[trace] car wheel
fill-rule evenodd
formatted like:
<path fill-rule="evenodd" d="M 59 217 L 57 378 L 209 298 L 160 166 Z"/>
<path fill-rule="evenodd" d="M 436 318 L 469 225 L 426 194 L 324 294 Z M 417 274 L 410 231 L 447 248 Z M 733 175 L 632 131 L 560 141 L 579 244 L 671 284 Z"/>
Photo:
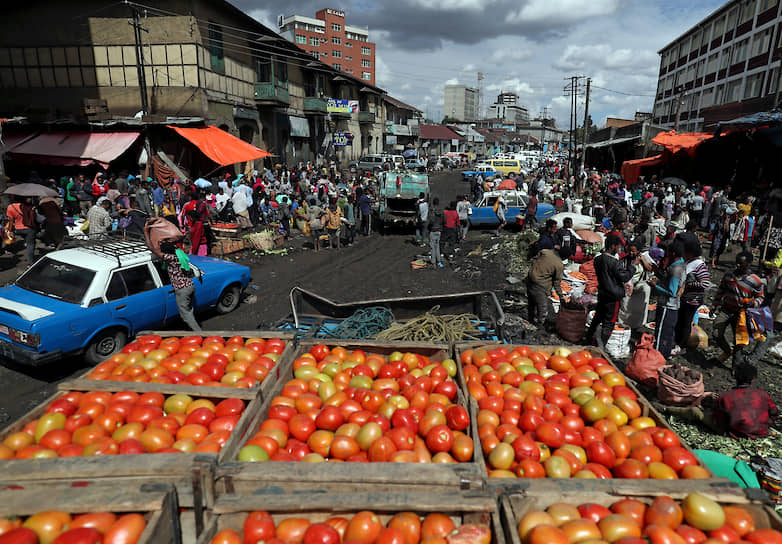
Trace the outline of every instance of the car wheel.
<path fill-rule="evenodd" d="M 218 312 L 221 314 L 225 314 L 230 312 L 237 308 L 239 304 L 241 291 L 239 285 L 229 285 L 221 294 L 216 307 Z"/>
<path fill-rule="evenodd" d="M 85 354 L 85 360 L 92 364 L 97 364 L 117 353 L 124 347 L 127 339 L 127 335 L 125 331 L 118 329 L 108 329 L 98 333 L 93 339 L 87 348 Z"/>

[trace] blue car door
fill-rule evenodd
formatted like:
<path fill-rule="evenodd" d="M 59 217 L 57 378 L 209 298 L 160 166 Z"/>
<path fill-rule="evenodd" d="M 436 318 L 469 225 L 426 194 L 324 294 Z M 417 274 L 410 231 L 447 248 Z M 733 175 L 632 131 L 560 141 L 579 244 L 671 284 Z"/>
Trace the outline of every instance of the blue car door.
<path fill-rule="evenodd" d="M 162 289 L 156 282 L 148 262 L 138 265 L 116 270 L 112 274 L 106 292 L 106 296 L 113 319 L 128 322 L 132 332 L 150 328 L 155 328 L 164 322 L 165 315 L 165 306 L 161 297 Z"/>
<path fill-rule="evenodd" d="M 520 214 L 525 210 L 519 203 L 519 198 L 515 195 L 509 195 L 505 197 L 507 202 L 506 221 L 509 223 L 513 223 L 516 221 L 516 217 Z"/>
<path fill-rule="evenodd" d="M 167 323 L 179 317 L 178 309 L 175 296 L 175 292 L 170 283 L 170 279 L 167 271 L 162 268 L 163 261 L 158 259 L 153 260 L 154 267 L 157 271 L 162 286 L 160 291 L 165 300 L 164 321 Z"/>

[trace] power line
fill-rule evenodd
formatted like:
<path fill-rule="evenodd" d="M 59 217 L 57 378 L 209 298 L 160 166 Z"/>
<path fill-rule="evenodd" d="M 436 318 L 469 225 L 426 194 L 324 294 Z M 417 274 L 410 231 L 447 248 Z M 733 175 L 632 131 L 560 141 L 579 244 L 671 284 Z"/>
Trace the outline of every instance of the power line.
<path fill-rule="evenodd" d="M 627 96 L 655 98 L 655 95 L 639 94 L 615 90 L 602 87 L 596 85 L 592 85 L 593 88 Z"/>

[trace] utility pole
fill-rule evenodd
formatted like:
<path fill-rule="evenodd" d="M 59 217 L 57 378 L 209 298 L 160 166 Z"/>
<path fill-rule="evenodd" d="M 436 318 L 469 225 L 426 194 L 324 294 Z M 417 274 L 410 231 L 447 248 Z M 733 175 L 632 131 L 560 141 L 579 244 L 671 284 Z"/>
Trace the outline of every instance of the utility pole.
<path fill-rule="evenodd" d="M 135 6 L 131 6 L 131 11 L 133 16 L 133 20 L 128 22 L 134 27 L 134 36 L 137 59 L 137 69 L 141 103 L 142 115 L 145 116 L 149 114 L 149 104 L 147 92 L 143 49 L 141 35 L 141 31 L 148 32 L 142 25 L 140 12 Z"/>
<path fill-rule="evenodd" d="M 676 132 L 678 132 L 679 125 L 680 119 L 681 108 L 685 94 L 684 88 L 682 87 L 679 93 L 677 100 L 677 105 L 675 121 L 674 130 Z"/>
<path fill-rule="evenodd" d="M 583 148 L 580 166 L 581 170 L 577 173 L 580 175 L 580 172 L 584 170 L 585 165 L 586 147 L 588 143 L 589 132 L 589 110 L 590 94 L 591 78 L 587 78 L 586 85 L 586 97 L 584 119 L 584 123 Z M 580 193 L 580 180 L 578 183 L 579 191 Z"/>
<path fill-rule="evenodd" d="M 574 171 L 576 166 L 577 152 L 577 118 L 578 120 L 577 104 L 579 80 L 585 76 L 572 76 L 566 79 L 570 79 L 570 83 L 564 89 L 565 95 L 571 98 L 570 126 L 569 131 L 568 171 L 571 175 Z"/>

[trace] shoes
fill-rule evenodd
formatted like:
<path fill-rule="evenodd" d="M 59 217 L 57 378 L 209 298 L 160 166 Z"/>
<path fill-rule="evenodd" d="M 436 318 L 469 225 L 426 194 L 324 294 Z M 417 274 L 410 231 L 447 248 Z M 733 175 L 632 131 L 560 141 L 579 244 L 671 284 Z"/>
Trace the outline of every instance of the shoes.
<path fill-rule="evenodd" d="M 676 345 L 675 345 L 671 351 L 669 355 L 674 356 L 679 355 L 686 351 L 687 350 L 683 350 L 680 346 Z"/>
<path fill-rule="evenodd" d="M 438 266 L 440 268 L 444 268 L 444 264 L 443 263 L 439 263 Z"/>

